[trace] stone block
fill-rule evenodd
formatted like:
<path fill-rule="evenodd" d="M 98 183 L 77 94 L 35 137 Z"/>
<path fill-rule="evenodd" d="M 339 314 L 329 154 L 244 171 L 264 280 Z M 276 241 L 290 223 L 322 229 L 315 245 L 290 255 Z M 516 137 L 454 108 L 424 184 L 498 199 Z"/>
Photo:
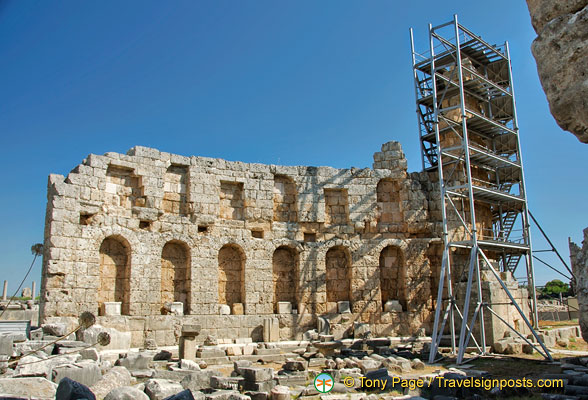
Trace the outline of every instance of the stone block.
<path fill-rule="evenodd" d="M 226 356 L 226 355 L 225 351 L 217 347 L 211 346 L 206 346 L 203 348 L 201 348 L 196 351 L 196 356 L 199 358 L 205 358 L 222 357 Z"/>
<path fill-rule="evenodd" d="M 288 302 L 278 302 L 277 305 L 277 313 L 280 314 L 292 314 L 292 303 Z"/>
<path fill-rule="evenodd" d="M 131 332 L 123 332 L 116 329 L 95 324 L 89 328 L 84 330 L 81 334 L 83 341 L 89 344 L 93 344 L 97 343 L 98 335 L 102 332 L 107 332 L 110 336 L 110 342 L 107 346 L 103 346 L 96 344 L 96 348 L 100 351 L 105 350 L 123 350 L 128 351 L 131 346 Z"/>
<path fill-rule="evenodd" d="M 256 345 L 252 344 L 248 344 L 244 346 L 242 350 L 243 351 L 243 355 L 253 355 L 256 348 Z"/>
<path fill-rule="evenodd" d="M 279 322 L 277 318 L 265 318 L 263 321 L 263 342 L 274 342 L 279 341 Z"/>
<path fill-rule="evenodd" d="M 54 399 L 56 395 L 56 391 L 58 385 L 44 378 L 36 377 L 29 377 L 25 378 L 0 378 L 0 393 L 4 396 L 29 398 L 44 399 Z"/>
<path fill-rule="evenodd" d="M 276 386 L 271 390 L 270 395 L 271 400 L 290 400 L 291 398 L 290 391 L 288 386 L 283 386 L 280 385 Z"/>
<path fill-rule="evenodd" d="M 350 302 L 348 301 L 339 301 L 337 304 L 338 313 L 341 314 L 347 313 L 351 313 L 351 309 Z"/>
<path fill-rule="evenodd" d="M 120 302 L 104 302 L 101 307 L 101 315 L 106 316 L 120 316 L 121 314 L 121 307 L 122 303 Z"/>
<path fill-rule="evenodd" d="M 179 363 L 180 370 L 181 369 L 195 371 L 200 371 L 201 369 L 199 365 L 195 362 L 193 360 L 185 359 L 181 359 Z"/>
<path fill-rule="evenodd" d="M 240 382 L 245 378 L 241 377 L 230 377 L 212 376 L 210 380 L 210 385 L 213 389 L 232 390 L 239 390 Z"/>
<path fill-rule="evenodd" d="M 186 336 L 195 337 L 199 335 L 201 330 L 201 325 L 191 324 L 184 324 L 181 329 L 182 335 L 182 336 Z"/>
<path fill-rule="evenodd" d="M 102 374 L 98 364 L 92 361 L 83 361 L 78 363 L 58 366 L 52 369 L 52 376 L 51 380 L 56 383 L 58 383 L 64 378 L 68 378 L 87 386 L 91 386 L 97 382 L 102 378 Z"/>
<path fill-rule="evenodd" d="M 162 400 L 174 395 L 180 392 L 184 389 L 180 384 L 169 380 L 163 379 L 149 379 L 145 384 L 145 392 L 149 397 L 150 400 Z"/>
<path fill-rule="evenodd" d="M 12 357 L 13 353 L 13 342 L 12 337 L 8 335 L 4 334 L 0 335 L 0 355 L 5 355 L 11 357 Z"/>
<path fill-rule="evenodd" d="M 149 400 L 149 397 L 144 393 L 146 392 L 141 391 L 136 388 L 127 386 L 122 386 L 124 387 L 119 387 L 114 389 L 110 392 L 108 394 L 103 400 Z"/>
<path fill-rule="evenodd" d="M 125 367 L 115 366 L 103 375 L 102 379 L 90 387 L 91 391 L 99 398 L 103 398 L 114 389 L 118 387 L 125 386 L 129 386 L 131 383 L 131 374 Z"/>
<path fill-rule="evenodd" d="M 230 315 L 231 313 L 231 311 L 230 306 L 229 306 L 225 304 L 219 304 L 218 309 L 219 316 L 220 315 Z"/>
<path fill-rule="evenodd" d="M 172 302 L 170 305 L 170 313 L 171 315 L 182 316 L 184 315 L 184 304 L 181 302 Z"/>
<path fill-rule="evenodd" d="M 49 324 L 43 324 L 41 327 L 42 330 L 44 335 L 50 335 L 58 337 L 60 337 L 64 336 L 67 332 L 67 328 L 65 324 L 61 323 L 51 323 Z"/>
<path fill-rule="evenodd" d="M 245 368 L 241 368 L 241 372 L 246 381 L 253 382 L 259 382 L 271 380 L 273 377 L 273 369 L 271 368 L 246 367 Z"/>
<path fill-rule="evenodd" d="M 235 345 L 231 345 L 226 348 L 226 355 L 229 356 L 235 356 L 242 355 L 243 353 L 243 347 L 241 346 Z"/>
<path fill-rule="evenodd" d="M 98 351 L 94 348 L 88 348 L 86 349 L 81 349 L 79 352 L 82 357 L 83 360 L 90 360 L 97 361 L 99 360 L 99 356 Z"/>
<path fill-rule="evenodd" d="M 297 360 L 287 360 L 285 364 L 281 367 L 285 370 L 288 371 L 306 371 L 308 367 L 308 363 L 307 361 Z"/>
<path fill-rule="evenodd" d="M 242 303 L 234 303 L 231 308 L 231 313 L 234 315 L 243 315 L 244 313 L 244 307 Z"/>
<path fill-rule="evenodd" d="M 402 306 L 398 300 L 388 300 L 384 305 L 384 311 L 387 312 L 403 312 L 403 310 Z"/>
<path fill-rule="evenodd" d="M 117 365 L 119 365 L 124 367 L 131 371 L 134 370 L 145 370 L 149 369 L 151 365 L 151 361 L 153 360 L 153 355 L 146 352 L 140 353 L 128 353 L 117 361 Z"/>
<path fill-rule="evenodd" d="M 201 371 L 197 371 L 193 372 L 189 375 L 185 376 L 180 382 L 180 383 L 184 389 L 189 389 L 194 393 L 199 391 L 210 387 L 210 380 L 212 376 L 219 375 L 220 373 L 216 371 L 208 370 Z"/>
<path fill-rule="evenodd" d="M 181 336 L 179 340 L 179 355 L 180 359 L 195 360 L 196 356 L 196 352 L 198 347 L 198 344 L 194 336 Z"/>

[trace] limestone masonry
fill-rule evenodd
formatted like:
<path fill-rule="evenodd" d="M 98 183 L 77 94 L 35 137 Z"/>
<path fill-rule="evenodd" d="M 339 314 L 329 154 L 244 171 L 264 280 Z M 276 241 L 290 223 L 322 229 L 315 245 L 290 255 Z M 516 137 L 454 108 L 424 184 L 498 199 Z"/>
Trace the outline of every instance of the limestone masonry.
<path fill-rule="evenodd" d="M 243 338 L 272 341 L 301 338 L 304 332 L 317 327 L 318 317 L 325 317 L 332 334 L 340 338 L 367 329 L 375 336 L 407 336 L 430 331 L 442 251 L 437 172 L 406 173 L 407 165 L 399 143 L 388 142 L 374 156 L 373 169 L 262 165 L 199 157 L 185 157 L 143 147 L 134 147 L 125 154 L 90 155 L 66 176 L 49 176 L 41 299 L 41 323 L 65 321 L 73 328 L 81 311 L 95 312 L 101 325 L 130 333 L 133 346 L 142 346 L 146 340 L 155 340 L 158 345 L 177 344 L 184 325 L 201 324 L 203 339 L 209 334 L 228 339 Z M 503 331 L 489 332 L 489 341 L 501 339 Z M 499 293 L 496 284 L 488 281 L 484 290 Z M 517 321 L 505 311 L 504 317 L 515 325 Z M 518 295 L 526 300 L 526 290 L 519 290 Z M 510 279 L 509 284 L 516 290 L 516 281 Z"/>

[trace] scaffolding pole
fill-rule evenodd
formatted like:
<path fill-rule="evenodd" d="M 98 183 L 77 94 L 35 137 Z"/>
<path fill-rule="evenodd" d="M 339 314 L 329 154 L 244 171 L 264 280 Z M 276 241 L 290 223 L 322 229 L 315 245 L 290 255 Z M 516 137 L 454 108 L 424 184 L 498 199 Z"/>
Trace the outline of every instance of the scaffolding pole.
<path fill-rule="evenodd" d="M 440 198 L 439 209 L 442 226 L 443 250 L 429 362 L 434 362 L 446 328 L 450 337 L 452 354 L 457 354 L 457 362 L 462 364 L 470 338 L 483 356 L 487 351 L 487 343 L 485 310 L 489 312 L 488 317 L 506 325 L 520 336 L 525 337 L 491 306 L 504 303 L 493 297 L 499 295 L 488 290 L 491 280 L 507 296 L 513 312 L 519 315 L 540 346 L 533 346 L 548 360 L 551 356 L 536 332 L 538 321 L 530 228 L 511 66 L 508 44 L 491 45 L 461 25 L 455 15 L 452 21 L 434 27 L 429 23 L 428 51 L 417 53 L 412 27 L 410 33 L 418 126 L 423 169 L 427 171 L 437 171 Z M 525 261 L 531 308 L 529 317 L 505 282 L 516 270 L 521 260 Z M 460 317 L 459 339 L 456 336 L 456 315 Z"/>

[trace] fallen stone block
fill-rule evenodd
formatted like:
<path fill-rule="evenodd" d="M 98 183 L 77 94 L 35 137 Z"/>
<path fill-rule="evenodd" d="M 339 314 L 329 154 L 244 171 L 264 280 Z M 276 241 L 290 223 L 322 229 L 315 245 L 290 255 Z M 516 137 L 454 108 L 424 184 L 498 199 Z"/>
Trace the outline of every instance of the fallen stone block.
<path fill-rule="evenodd" d="M 59 383 L 57 387 L 55 399 L 58 400 L 79 400 L 83 399 L 90 400 L 96 400 L 95 394 L 86 386 L 80 383 L 65 377 Z"/>
<path fill-rule="evenodd" d="M 0 336 L 0 355 L 5 355 L 11 357 L 12 357 L 14 349 L 13 345 L 13 341 L 12 337 L 8 335 L 3 334 L 1 335 Z"/>
<path fill-rule="evenodd" d="M 213 389 L 234 390 L 238 390 L 241 385 L 241 381 L 245 378 L 241 377 L 230 377 L 212 376 L 210 379 L 210 385 Z"/>
<path fill-rule="evenodd" d="M 122 387 L 116 388 L 109 392 L 108 395 L 103 400 L 149 400 L 149 398 L 144 392 L 133 387 L 126 386 Z"/>
<path fill-rule="evenodd" d="M 57 387 L 58 385 L 44 378 L 38 377 L 29 377 L 27 378 L 0 378 L 0 392 L 3 396 L 7 396 L 31 398 L 46 400 L 51 400 L 55 399 Z"/>
<path fill-rule="evenodd" d="M 308 362 L 299 360 L 286 360 L 286 362 L 282 367 L 284 370 L 289 371 L 306 371 L 308 368 Z"/>
<path fill-rule="evenodd" d="M 242 368 L 244 368 L 251 367 L 252 363 L 251 361 L 247 360 L 238 360 L 233 363 L 235 372 L 240 375 L 243 375 Z"/>
<path fill-rule="evenodd" d="M 180 383 L 184 389 L 190 389 L 193 393 L 201 390 L 210 387 L 210 380 L 212 376 L 219 375 L 220 373 L 215 371 L 209 370 L 205 370 L 201 371 L 195 371 L 184 377 L 180 382 Z"/>
<path fill-rule="evenodd" d="M 85 349 L 81 349 L 79 352 L 82 358 L 82 360 L 90 360 L 97 361 L 99 360 L 99 356 L 98 351 L 94 348 L 87 348 Z"/>
<path fill-rule="evenodd" d="M 151 361 L 153 360 L 153 356 L 151 354 L 140 352 L 142 353 L 128 353 L 121 358 L 118 359 L 116 364 L 124 367 L 131 371 L 134 370 L 143 370 L 150 369 Z"/>
<path fill-rule="evenodd" d="M 99 351 L 104 350 L 122 350 L 127 351 L 130 349 L 131 341 L 131 332 L 122 332 L 112 328 L 107 328 L 96 324 L 84 330 L 81 334 L 82 340 L 90 345 L 98 342 L 98 335 L 102 332 L 107 332 L 110 336 L 110 343 L 105 346 L 96 343 L 96 347 Z"/>
<path fill-rule="evenodd" d="M 191 360 L 181 359 L 179 363 L 179 367 L 182 369 L 194 371 L 200 371 L 201 369 L 199 365 L 194 361 Z"/>
<path fill-rule="evenodd" d="M 365 359 L 367 360 L 362 360 L 358 361 L 359 366 L 361 370 L 364 374 L 367 372 L 377 370 L 382 366 L 382 362 L 371 359 Z"/>
<path fill-rule="evenodd" d="M 208 358 L 225 357 L 226 355 L 225 351 L 219 348 L 215 347 L 205 347 L 197 350 L 196 354 L 198 358 Z"/>
<path fill-rule="evenodd" d="M 93 385 L 90 388 L 95 395 L 99 398 L 103 398 L 114 389 L 119 387 L 126 386 L 130 386 L 131 382 L 131 375 L 129 371 L 124 367 L 120 366 L 115 366 L 110 370 L 103 375 L 101 380 L 97 382 Z"/>
<path fill-rule="evenodd" d="M 273 388 L 270 393 L 271 400 L 290 400 L 290 391 L 288 387 L 279 385 Z"/>
<path fill-rule="evenodd" d="M 249 392 L 245 392 L 245 395 L 250 397 L 251 400 L 267 400 L 270 398 L 268 393 L 266 392 L 261 392 L 251 391 L 247 391 Z"/>
<path fill-rule="evenodd" d="M 40 326 L 42 330 L 44 335 L 50 335 L 58 337 L 60 337 L 64 336 L 67 332 L 67 328 L 65 324 L 61 323 L 52 323 L 48 324 L 44 324 Z"/>
<path fill-rule="evenodd" d="M 273 377 L 273 368 L 269 368 L 245 367 L 247 368 L 241 368 L 242 374 L 246 381 L 253 382 L 259 382 L 271 380 Z"/>
<path fill-rule="evenodd" d="M 150 400 L 162 400 L 168 397 L 176 394 L 180 392 L 184 389 L 181 384 L 174 382 L 170 380 L 162 379 L 149 379 L 145 384 L 145 393 L 149 396 Z"/>
<path fill-rule="evenodd" d="M 91 386 L 100 380 L 102 376 L 99 366 L 94 362 L 90 361 L 83 362 L 58 366 L 52 369 L 52 382 L 59 383 L 62 379 L 67 378 L 87 386 Z"/>

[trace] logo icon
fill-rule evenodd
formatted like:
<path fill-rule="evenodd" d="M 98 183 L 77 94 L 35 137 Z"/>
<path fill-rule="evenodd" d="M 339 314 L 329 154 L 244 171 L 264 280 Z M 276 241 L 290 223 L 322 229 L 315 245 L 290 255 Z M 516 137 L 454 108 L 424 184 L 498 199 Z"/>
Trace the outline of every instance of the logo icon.
<path fill-rule="evenodd" d="M 330 374 L 326 373 L 319 373 L 321 374 L 317 375 L 314 381 L 314 385 L 317 391 L 321 393 L 327 393 L 331 391 L 333 389 L 334 385 L 334 380 Z"/>

